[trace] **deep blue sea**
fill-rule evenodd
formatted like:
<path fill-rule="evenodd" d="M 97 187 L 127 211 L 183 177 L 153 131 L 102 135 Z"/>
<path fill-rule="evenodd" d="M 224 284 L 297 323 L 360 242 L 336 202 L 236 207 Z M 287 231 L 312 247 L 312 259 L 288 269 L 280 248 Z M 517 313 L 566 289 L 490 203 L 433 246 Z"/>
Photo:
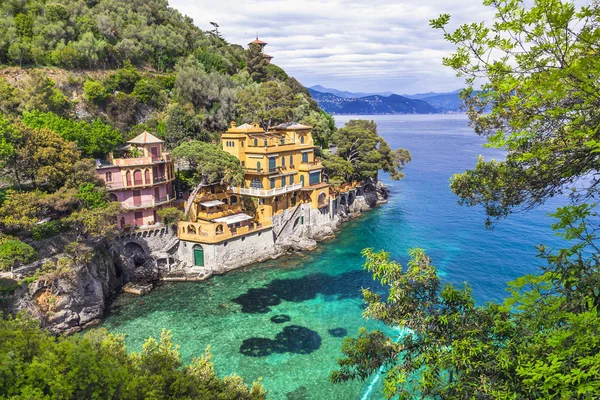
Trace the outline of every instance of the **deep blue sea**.
<path fill-rule="evenodd" d="M 514 214 L 499 223 L 492 232 L 484 227 L 483 209 L 458 206 L 456 197 L 449 191 L 449 177 L 475 165 L 478 156 L 502 159 L 502 151 L 483 147 L 485 140 L 475 135 L 463 115 L 351 116 L 335 117 L 339 127 L 350 119 L 375 119 L 380 133 L 393 148 L 403 147 L 410 150 L 413 160 L 405 169 L 406 179 L 396 182 L 381 176 L 392 192 L 389 203 L 345 225 L 337 238 L 321 245 L 317 251 L 297 257 L 289 257 L 257 265 L 214 278 L 206 283 L 178 283 L 161 285 L 144 298 L 121 296 L 103 326 L 113 332 L 127 334 L 126 342 L 130 350 L 138 352 L 145 338 L 159 335 L 162 328 L 170 329 L 186 363 L 210 345 L 217 371 L 221 374 L 237 373 L 249 381 L 261 378 L 272 399 L 329 399 L 381 399 L 381 382 L 376 375 L 367 381 L 338 385 L 329 384 L 328 373 L 335 368 L 344 336 L 355 336 L 359 327 L 382 328 L 378 323 L 362 319 L 361 287 L 373 286 L 371 276 L 362 270 L 361 250 L 366 247 L 385 250 L 402 263 L 406 262 L 408 248 L 421 247 L 431 256 L 443 279 L 456 284 L 469 283 L 478 302 L 499 301 L 505 296 L 506 282 L 526 273 L 534 272 L 540 263 L 535 246 L 543 243 L 549 246 L 561 244 L 548 227 L 553 220 L 547 215 L 560 204 L 560 199 L 527 213 Z"/>

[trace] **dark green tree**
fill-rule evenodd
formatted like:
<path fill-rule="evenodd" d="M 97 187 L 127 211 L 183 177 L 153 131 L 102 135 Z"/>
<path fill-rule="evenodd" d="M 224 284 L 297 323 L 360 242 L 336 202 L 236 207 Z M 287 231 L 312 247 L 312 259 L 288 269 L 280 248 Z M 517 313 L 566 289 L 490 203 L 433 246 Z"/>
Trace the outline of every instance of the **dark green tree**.
<path fill-rule="evenodd" d="M 260 83 L 265 81 L 267 77 L 267 70 L 268 62 L 263 53 L 260 45 L 256 44 L 251 44 L 247 52 L 247 56 L 246 61 L 247 69 L 252 79 L 256 82 Z"/>

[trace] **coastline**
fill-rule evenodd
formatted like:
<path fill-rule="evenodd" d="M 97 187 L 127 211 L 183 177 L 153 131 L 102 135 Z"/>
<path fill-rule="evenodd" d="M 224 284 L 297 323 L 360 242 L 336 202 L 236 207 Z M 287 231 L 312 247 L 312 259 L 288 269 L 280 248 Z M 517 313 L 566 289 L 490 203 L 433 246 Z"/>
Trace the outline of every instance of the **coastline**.
<path fill-rule="evenodd" d="M 233 251 L 226 254 L 218 265 L 209 270 L 190 267 L 182 255 L 182 246 L 175 231 L 164 228 L 123 236 L 111 242 L 105 240 L 87 245 L 92 260 L 88 263 L 77 264 L 69 275 L 57 277 L 52 283 L 39 279 L 21 285 L 3 300 L 9 313 L 27 312 L 40 320 L 42 326 L 55 334 L 72 334 L 101 323 L 114 300 L 121 294 L 126 292 L 143 295 L 149 292 L 156 282 L 176 282 L 205 281 L 216 275 L 221 275 L 259 263 L 280 258 L 288 255 L 294 257 L 301 253 L 318 249 L 318 243 L 335 237 L 343 223 L 359 217 L 368 211 L 387 202 L 388 190 L 380 181 L 368 183 L 353 195 L 338 198 L 325 209 L 311 211 L 308 206 L 306 224 L 290 223 L 293 213 L 301 207 L 283 213 L 274 217 L 272 236 L 263 235 L 261 247 L 255 251 L 251 240 L 240 238 L 237 251 L 234 244 L 228 244 Z M 64 243 L 69 241 L 59 237 L 52 241 L 37 244 L 46 251 L 40 261 L 15 271 L 20 278 L 32 278 L 45 262 L 63 257 Z"/>

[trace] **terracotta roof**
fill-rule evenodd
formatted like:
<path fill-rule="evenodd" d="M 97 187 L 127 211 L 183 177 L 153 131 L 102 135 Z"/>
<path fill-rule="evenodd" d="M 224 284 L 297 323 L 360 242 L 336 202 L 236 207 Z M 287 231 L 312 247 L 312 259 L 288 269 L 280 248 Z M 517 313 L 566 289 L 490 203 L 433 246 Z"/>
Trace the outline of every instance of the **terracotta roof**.
<path fill-rule="evenodd" d="M 250 45 L 252 44 L 267 45 L 267 42 L 262 41 L 257 38 L 253 41 L 248 44 Z"/>
<path fill-rule="evenodd" d="M 134 144 L 144 144 L 159 143 L 163 143 L 163 140 L 160 139 L 146 131 L 145 131 L 140 134 L 134 138 L 128 141 L 127 143 Z"/>

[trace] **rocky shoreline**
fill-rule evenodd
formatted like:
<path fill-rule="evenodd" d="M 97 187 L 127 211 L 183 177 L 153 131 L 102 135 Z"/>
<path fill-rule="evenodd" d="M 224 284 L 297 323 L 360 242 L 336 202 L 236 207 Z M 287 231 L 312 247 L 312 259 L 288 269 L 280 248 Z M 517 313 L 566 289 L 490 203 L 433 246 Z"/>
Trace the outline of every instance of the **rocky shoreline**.
<path fill-rule="evenodd" d="M 89 255 L 80 259 L 63 252 L 69 240 L 68 234 L 32 244 L 40 251 L 40 261 L 15 270 L 15 278 L 23 282 L 10 293 L 0 292 L 0 307 L 10 314 L 25 312 L 40 320 L 42 326 L 56 334 L 71 334 L 100 323 L 113 299 L 123 292 L 146 294 L 154 281 L 202 281 L 208 279 L 214 274 L 223 274 L 232 270 L 294 253 L 315 250 L 320 241 L 334 237 L 341 224 L 387 201 L 389 191 L 380 181 L 372 189 L 355 198 L 351 207 L 343 207 L 327 217 L 317 216 L 313 224 L 308 224 L 300 229 L 288 227 L 285 212 L 274 223 L 275 229 L 282 225 L 275 242 L 275 246 L 268 256 L 244 254 L 242 259 L 235 251 L 223 257 L 221 268 L 209 271 L 195 269 L 177 259 L 177 233 L 163 228 L 159 231 L 143 232 L 135 239 L 110 241 L 104 240 L 86 243 L 80 251 Z M 61 259 L 68 258 L 73 263 L 68 272 L 54 276 L 35 274 L 47 262 L 57 262 Z M 165 249 L 169 246 L 174 250 Z"/>

